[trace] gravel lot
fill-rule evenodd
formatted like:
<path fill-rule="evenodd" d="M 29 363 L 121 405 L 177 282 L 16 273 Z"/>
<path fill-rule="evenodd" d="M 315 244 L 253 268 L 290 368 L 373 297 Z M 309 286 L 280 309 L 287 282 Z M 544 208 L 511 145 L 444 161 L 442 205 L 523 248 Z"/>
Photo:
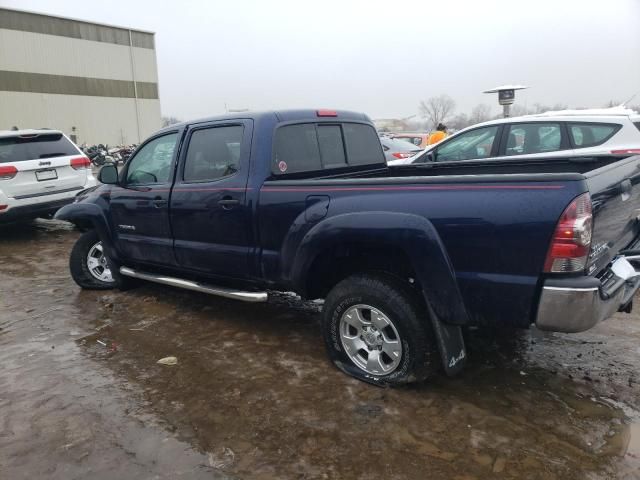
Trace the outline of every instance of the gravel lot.
<path fill-rule="evenodd" d="M 437 378 L 427 384 L 399 389 L 382 389 L 354 381 L 331 366 L 324 353 L 315 306 L 277 295 L 268 305 L 244 304 L 156 285 L 145 285 L 129 291 L 81 291 L 72 281 L 67 270 L 68 254 L 79 233 L 62 223 L 40 220 L 32 224 L 0 228 L 0 478 L 14 479 L 195 478 L 478 479 L 640 479 L 640 316 L 620 314 L 589 332 L 568 336 L 536 332 L 469 331 L 470 365 L 458 379 Z M 157 365 L 158 358 L 176 355 L 177 366 Z"/>

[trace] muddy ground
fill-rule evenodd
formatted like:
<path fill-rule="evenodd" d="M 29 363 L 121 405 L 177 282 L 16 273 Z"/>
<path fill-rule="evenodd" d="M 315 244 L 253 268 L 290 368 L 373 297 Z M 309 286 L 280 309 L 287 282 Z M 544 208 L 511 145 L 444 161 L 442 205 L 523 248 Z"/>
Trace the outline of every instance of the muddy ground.
<path fill-rule="evenodd" d="M 325 357 L 315 308 L 279 296 L 266 305 L 249 305 L 151 284 L 125 292 L 80 291 L 67 272 L 68 253 L 78 233 L 63 224 L 41 220 L 23 227 L 0 228 L 0 479 L 146 478 L 338 479 L 640 479 L 640 316 L 622 314 L 588 332 L 575 335 L 544 334 L 537 331 L 505 332 L 498 338 L 490 331 L 469 332 L 470 362 L 465 372 L 455 380 L 439 377 L 424 385 L 395 389 L 382 389 L 355 381 L 336 370 Z M 177 366 L 158 365 L 156 360 L 173 354 L 178 358 Z"/>

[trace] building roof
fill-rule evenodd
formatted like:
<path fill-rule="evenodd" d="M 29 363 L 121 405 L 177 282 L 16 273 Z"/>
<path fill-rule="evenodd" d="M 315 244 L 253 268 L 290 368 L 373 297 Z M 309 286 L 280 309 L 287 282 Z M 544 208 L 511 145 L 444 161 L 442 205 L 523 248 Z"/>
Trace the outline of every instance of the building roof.
<path fill-rule="evenodd" d="M 93 25 L 120 29 L 127 30 L 155 35 L 155 32 L 147 30 L 99 22 L 92 21 L 70 17 L 28 10 L 23 9 L 9 8 L 0 6 L 0 10 L 4 10 L 24 13 L 28 14 L 67 20 L 75 22 Z M 0 23 L 0 29 L 2 26 Z"/>

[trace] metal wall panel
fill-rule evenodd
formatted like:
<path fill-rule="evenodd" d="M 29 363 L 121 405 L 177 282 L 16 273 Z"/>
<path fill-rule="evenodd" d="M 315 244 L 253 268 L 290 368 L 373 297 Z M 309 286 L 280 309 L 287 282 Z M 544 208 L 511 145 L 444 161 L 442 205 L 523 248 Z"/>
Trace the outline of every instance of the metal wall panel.
<path fill-rule="evenodd" d="M 155 50 L 82 40 L 4 29 L 0 29 L 0 70 L 5 70 L 121 80 L 132 80 L 131 58 L 133 54 L 135 79 L 144 82 L 157 82 L 157 70 Z"/>
<path fill-rule="evenodd" d="M 76 126 L 76 133 L 79 143 L 85 142 L 89 145 L 101 143 L 110 145 L 138 143 L 138 131 L 136 115 L 136 100 L 128 98 L 74 96 L 17 92 L 0 92 L 0 130 L 10 128 L 15 125 L 21 128 L 56 128 L 70 135 L 72 126 Z M 140 139 L 143 140 L 161 127 L 161 119 L 160 104 L 158 100 L 137 100 L 140 124 Z"/>
<path fill-rule="evenodd" d="M 0 91 L 43 93 L 108 97 L 135 98 L 134 82 L 129 81 L 93 78 L 55 75 L 24 72 L 17 72 L 0 70 Z M 138 98 L 158 99 L 158 91 L 157 84 L 144 82 L 136 82 Z"/>
<path fill-rule="evenodd" d="M 18 11 L 0 8 L 0 28 L 1 28 L 74 38 L 123 45 L 130 45 L 129 29 L 115 27 L 87 22 L 27 12 Z M 134 47 L 154 49 L 154 35 L 150 33 L 131 30 L 131 39 Z"/>
<path fill-rule="evenodd" d="M 133 47 L 131 51 L 133 57 L 135 80 L 141 82 L 158 83 L 157 64 L 155 50 L 144 49 Z"/>

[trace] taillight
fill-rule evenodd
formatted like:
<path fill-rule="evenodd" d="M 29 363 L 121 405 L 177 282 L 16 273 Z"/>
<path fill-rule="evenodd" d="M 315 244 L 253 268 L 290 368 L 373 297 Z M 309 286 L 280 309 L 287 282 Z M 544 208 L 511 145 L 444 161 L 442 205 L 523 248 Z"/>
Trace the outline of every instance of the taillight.
<path fill-rule="evenodd" d="M 579 272 L 585 268 L 590 250 L 593 224 L 591 199 L 589 193 L 585 193 L 574 199 L 564 211 L 555 229 L 543 270 L 548 273 L 565 272 Z"/>
<path fill-rule="evenodd" d="M 402 159 L 411 157 L 415 155 L 415 153 L 411 152 L 397 152 L 392 154 L 395 158 Z"/>
<path fill-rule="evenodd" d="M 610 153 L 614 155 L 631 155 L 640 154 L 640 148 L 632 148 L 628 149 L 622 149 L 612 150 Z"/>
<path fill-rule="evenodd" d="M 86 157 L 77 157 L 71 159 L 70 164 L 71 167 L 76 170 L 88 168 L 90 168 L 91 164 L 90 160 Z"/>
<path fill-rule="evenodd" d="M 18 171 L 16 167 L 12 166 L 0 166 L 0 180 L 6 180 L 11 179 L 15 177 Z"/>
<path fill-rule="evenodd" d="M 337 113 L 335 110 L 321 109 L 317 111 L 317 117 L 337 117 Z"/>

